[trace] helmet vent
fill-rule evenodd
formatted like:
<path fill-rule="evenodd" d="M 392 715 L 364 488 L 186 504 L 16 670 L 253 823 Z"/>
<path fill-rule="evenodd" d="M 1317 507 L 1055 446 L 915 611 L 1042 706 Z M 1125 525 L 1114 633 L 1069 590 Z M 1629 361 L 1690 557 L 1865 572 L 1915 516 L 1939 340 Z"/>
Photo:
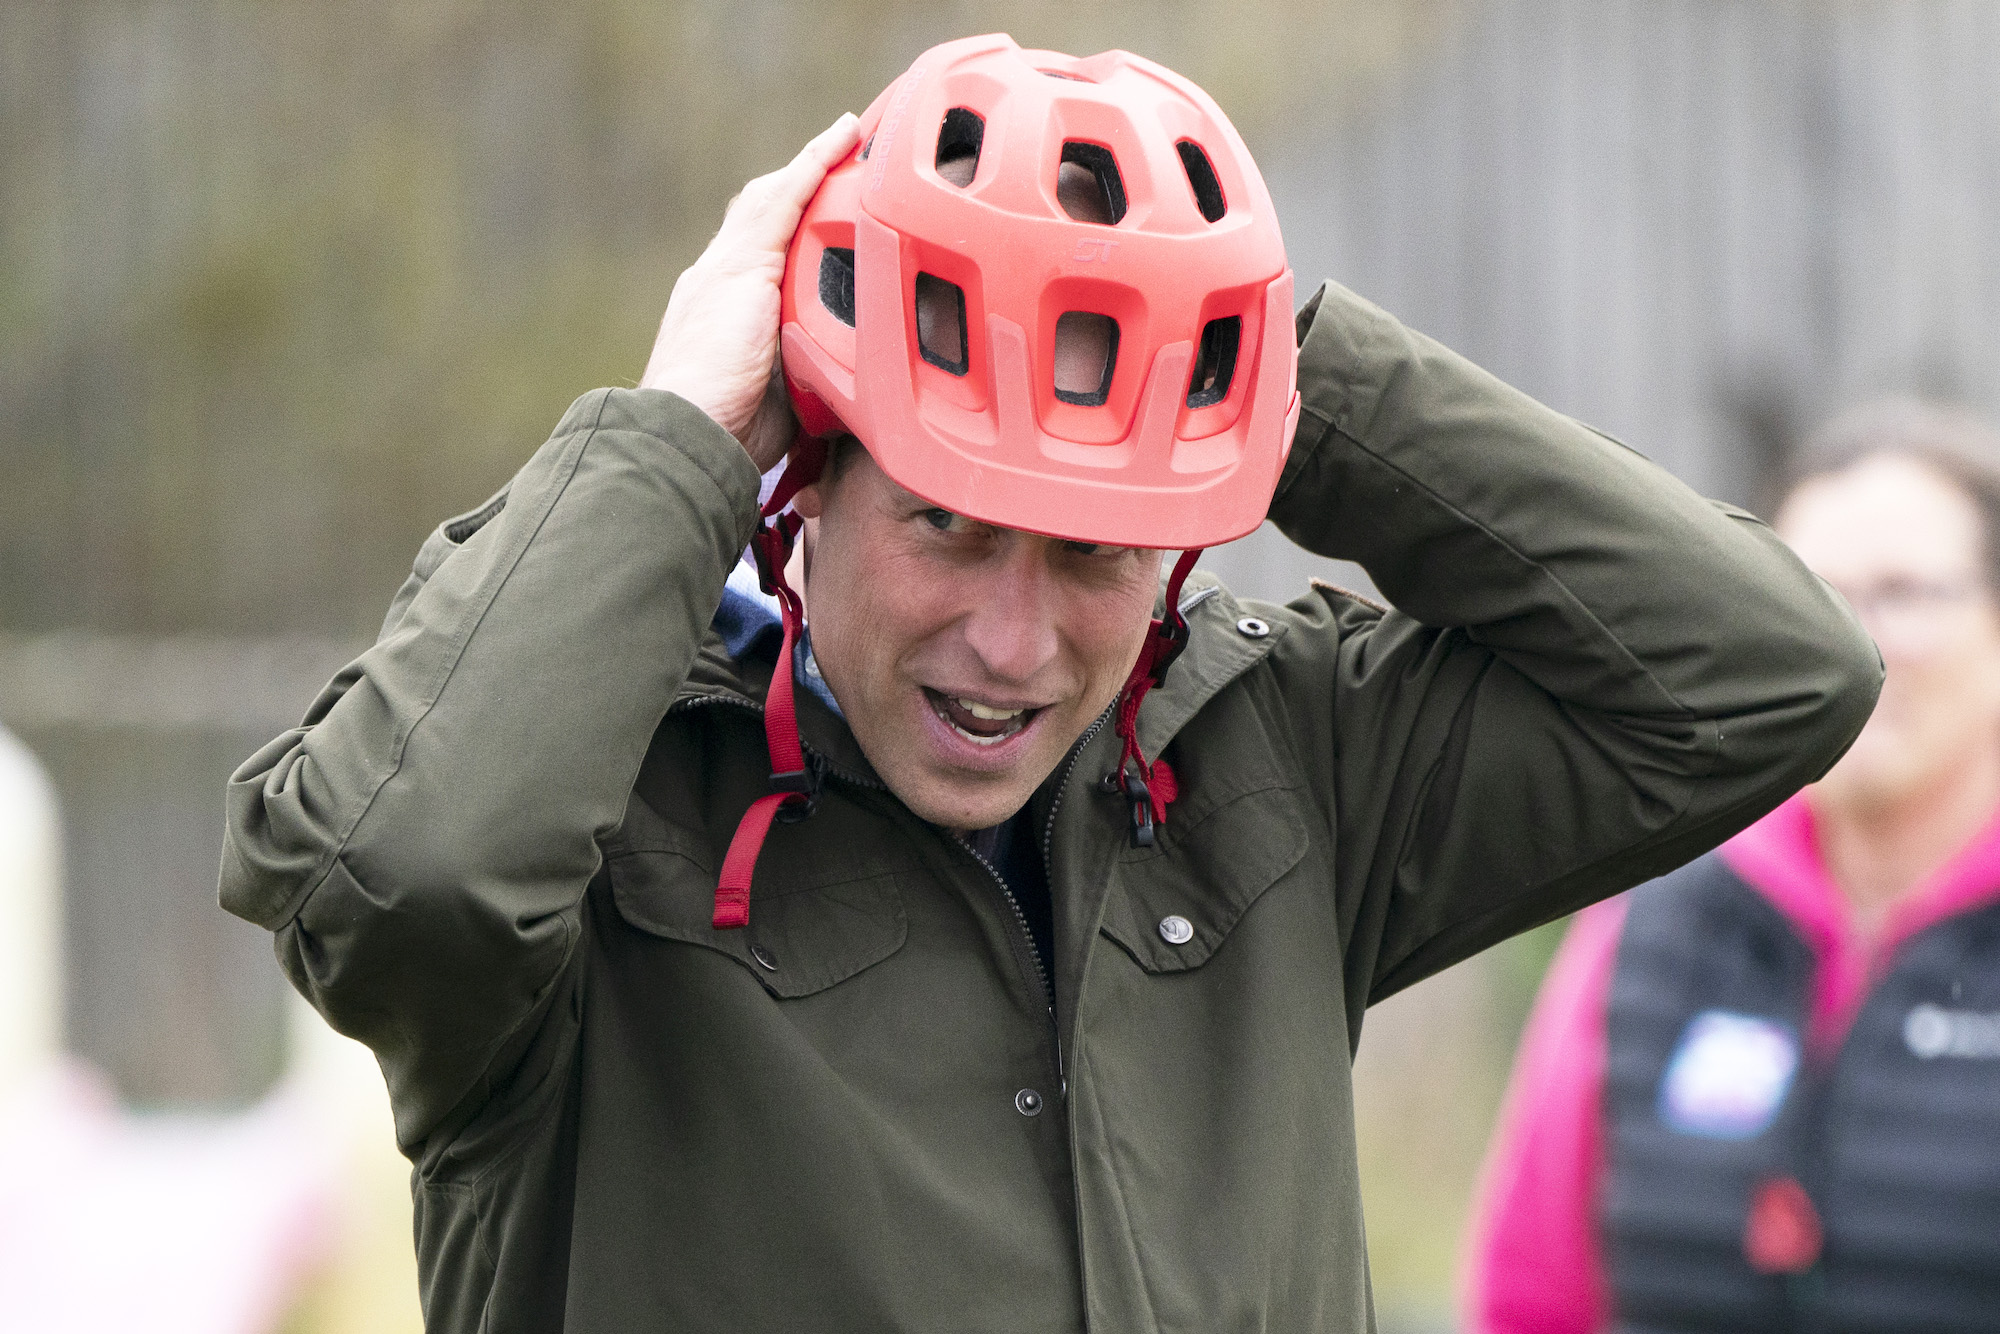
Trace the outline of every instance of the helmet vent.
<path fill-rule="evenodd" d="M 966 108 L 958 107 L 947 111 L 942 121 L 935 158 L 935 167 L 939 175 L 960 188 L 968 187 L 975 176 L 983 139 L 984 121 L 978 114 Z"/>
<path fill-rule="evenodd" d="M 957 285 L 928 273 L 919 273 L 915 282 L 915 299 L 920 351 L 925 361 L 954 375 L 964 376 L 970 368 L 967 347 L 964 291 Z"/>
<path fill-rule="evenodd" d="M 1233 316 L 1209 321 L 1203 330 L 1186 401 L 1190 409 L 1221 403 L 1228 395 L 1238 354 L 1242 325 L 1241 316 Z"/>
<path fill-rule="evenodd" d="M 1073 311 L 1062 314 L 1056 325 L 1053 375 L 1055 396 L 1063 402 L 1081 406 L 1099 406 L 1107 401 L 1115 367 L 1119 335 L 1118 322 L 1103 314 Z"/>
<path fill-rule="evenodd" d="M 875 135 L 871 132 L 861 149 L 859 155 L 859 160 L 867 160 L 872 152 L 873 143 L 875 142 Z"/>
<path fill-rule="evenodd" d="M 1066 142 L 1062 149 L 1057 182 L 1057 199 L 1067 215 L 1077 221 L 1109 225 L 1119 223 L 1127 211 L 1126 192 L 1114 156 L 1108 148 L 1092 143 Z"/>
<path fill-rule="evenodd" d="M 844 324 L 853 327 L 855 323 L 855 296 L 854 251 L 850 248 L 827 247 L 822 252 L 819 274 L 819 295 L 824 307 Z"/>
<path fill-rule="evenodd" d="M 1191 140 L 1180 140 L 1176 146 L 1198 207 L 1205 219 L 1212 223 L 1223 218 L 1227 207 L 1220 184 L 1209 157 L 1202 148 Z"/>

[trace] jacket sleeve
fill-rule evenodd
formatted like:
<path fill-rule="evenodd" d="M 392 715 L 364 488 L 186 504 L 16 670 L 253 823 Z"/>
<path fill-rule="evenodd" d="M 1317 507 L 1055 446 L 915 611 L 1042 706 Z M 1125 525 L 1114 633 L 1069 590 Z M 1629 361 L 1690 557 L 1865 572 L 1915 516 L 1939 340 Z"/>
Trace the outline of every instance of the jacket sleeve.
<path fill-rule="evenodd" d="M 1597 1205 L 1603 1172 L 1602 1109 L 1607 1057 L 1607 1006 L 1625 905 L 1621 899 L 1592 906 L 1576 917 L 1545 977 L 1520 1046 L 1489 1152 L 1468 1233 L 1464 1288 L 1465 1328 L 1475 1334 L 1594 1334 L 1610 1324 L 1609 1286 L 1603 1265 Z"/>
<path fill-rule="evenodd" d="M 1271 657 L 1293 702 L 1335 837 L 1347 970 L 1355 1001 L 1365 1005 L 1502 939 L 1677 866 L 1746 826 L 1831 765 L 1866 721 L 1881 682 L 1880 658 L 1844 603 L 1751 514 L 1705 500 L 1632 450 L 1537 403 L 1332 283 L 1301 313 L 1300 422 L 1269 516 L 1301 547 L 1361 564 L 1396 607 L 1387 613 L 1325 586 L 1287 609 L 1288 632 Z"/>
<path fill-rule="evenodd" d="M 581 897 L 599 865 L 598 839 L 619 825 L 646 749 L 687 670 L 755 519 L 758 472 L 736 440 L 681 398 L 651 390 L 604 390 L 582 397 L 500 496 L 427 540 L 376 644 L 328 685 L 300 727 L 281 735 L 244 764 L 230 780 L 219 896 L 226 908 L 271 930 L 289 977 L 331 1024 L 373 1048 L 390 1087 L 400 1141 L 410 1149 L 487 1077 L 495 1057 L 549 995 L 580 932 Z"/>

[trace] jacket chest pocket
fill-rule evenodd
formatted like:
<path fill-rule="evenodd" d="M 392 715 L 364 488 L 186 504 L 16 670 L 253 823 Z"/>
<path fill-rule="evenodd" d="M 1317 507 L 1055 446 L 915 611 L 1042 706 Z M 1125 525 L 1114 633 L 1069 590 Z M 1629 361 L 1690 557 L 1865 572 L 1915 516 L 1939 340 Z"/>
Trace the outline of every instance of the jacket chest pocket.
<path fill-rule="evenodd" d="M 1218 950 L 1253 903 L 1304 859 L 1308 846 L 1307 817 L 1292 788 L 1273 787 L 1244 793 L 1179 826 L 1174 821 L 1182 812 L 1170 812 L 1166 837 L 1154 849 L 1125 851 L 1118 865 L 1120 886 L 1107 904 L 1101 929 L 1149 973 L 1170 973 L 1200 967 Z"/>
<path fill-rule="evenodd" d="M 711 924 L 717 874 L 707 866 L 707 852 L 689 843 L 621 849 L 606 859 L 611 894 L 620 917 L 630 926 L 649 935 L 702 946 L 736 959 L 771 995 L 783 999 L 805 996 L 842 982 L 899 951 L 907 937 L 907 919 L 894 870 L 850 864 L 810 871 L 794 865 L 761 868 L 752 896 L 749 926 L 743 929 L 717 930 Z"/>

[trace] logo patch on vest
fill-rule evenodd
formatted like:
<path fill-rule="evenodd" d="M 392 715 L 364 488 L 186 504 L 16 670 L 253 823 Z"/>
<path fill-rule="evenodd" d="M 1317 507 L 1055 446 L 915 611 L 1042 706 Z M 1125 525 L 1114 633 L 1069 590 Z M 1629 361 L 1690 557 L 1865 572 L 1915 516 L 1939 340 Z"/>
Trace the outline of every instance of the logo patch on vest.
<path fill-rule="evenodd" d="M 1946 1057 L 1977 1059 L 2000 1059 L 2000 1014 L 1948 1009 L 1927 1003 L 1915 1006 L 1907 1014 L 1901 1031 L 1905 1044 L 1912 1054 L 1924 1060 Z"/>
<path fill-rule="evenodd" d="M 1666 1069 L 1659 1092 L 1658 1113 L 1663 1123 L 1679 1133 L 1719 1139 L 1746 1139 L 1762 1133 L 1774 1120 L 1798 1065 L 1798 1043 L 1790 1027 L 1769 1019 L 1719 1010 L 1708 1010 L 1697 1015 L 1687 1026 Z"/>

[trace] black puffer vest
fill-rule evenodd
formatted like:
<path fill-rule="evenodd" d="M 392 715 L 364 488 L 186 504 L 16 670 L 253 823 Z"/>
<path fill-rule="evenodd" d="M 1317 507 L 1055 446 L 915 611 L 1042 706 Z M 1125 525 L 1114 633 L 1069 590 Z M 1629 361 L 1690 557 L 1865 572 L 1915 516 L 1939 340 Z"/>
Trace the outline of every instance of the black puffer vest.
<path fill-rule="evenodd" d="M 1830 1061 L 1812 1062 L 1799 1047 L 1810 1012 L 1815 958 L 1783 915 L 1712 855 L 1633 891 L 1610 996 L 1605 1116 L 1608 1181 L 1601 1208 L 1619 1329 L 1630 1331 L 1963 1331 L 2000 1329 L 2000 904 L 1942 922 L 1905 942 Z M 1767 1182 L 1785 1177 L 1803 1184 L 1824 1235 L 1815 1260 L 1799 1274 L 1766 1274 L 1752 1267 L 1744 1246 L 1752 1199 Z"/>

